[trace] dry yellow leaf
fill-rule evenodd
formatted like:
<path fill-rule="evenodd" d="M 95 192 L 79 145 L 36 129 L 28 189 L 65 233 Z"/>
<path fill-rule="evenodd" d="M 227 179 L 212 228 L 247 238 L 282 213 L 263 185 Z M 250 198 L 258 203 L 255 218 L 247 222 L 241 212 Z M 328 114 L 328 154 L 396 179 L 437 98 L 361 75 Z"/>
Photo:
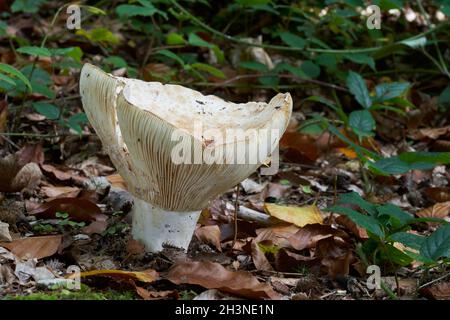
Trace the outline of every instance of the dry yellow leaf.
<path fill-rule="evenodd" d="M 297 226 L 302 227 L 308 224 L 313 224 L 317 223 L 322 224 L 323 222 L 323 218 L 319 209 L 315 205 L 300 207 L 294 207 L 282 206 L 269 203 L 265 203 L 264 208 L 268 214 L 281 220 L 295 224 Z"/>

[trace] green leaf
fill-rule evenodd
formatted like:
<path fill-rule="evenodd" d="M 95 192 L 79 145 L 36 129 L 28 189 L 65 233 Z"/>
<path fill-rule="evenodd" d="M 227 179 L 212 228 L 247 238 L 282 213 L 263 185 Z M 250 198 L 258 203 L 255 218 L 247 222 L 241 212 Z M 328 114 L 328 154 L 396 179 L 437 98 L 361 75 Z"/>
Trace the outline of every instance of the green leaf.
<path fill-rule="evenodd" d="M 158 54 L 165 56 L 178 62 L 180 65 L 185 66 L 185 64 L 183 60 L 176 54 L 169 50 L 164 49 L 156 52 Z"/>
<path fill-rule="evenodd" d="M 279 78 L 278 76 L 274 76 L 268 75 L 269 76 L 264 76 L 258 77 L 258 80 L 262 85 L 274 87 L 278 86 L 279 82 Z"/>
<path fill-rule="evenodd" d="M 70 47 L 66 48 L 50 49 L 52 56 L 64 56 L 69 57 L 73 59 L 78 62 L 81 62 L 81 59 L 83 55 L 83 51 L 78 47 Z"/>
<path fill-rule="evenodd" d="M 17 78 L 25 84 L 28 89 L 29 93 L 30 92 L 32 91 L 32 87 L 30 82 L 24 74 L 15 68 L 7 64 L 1 63 L 0 64 L 0 72 L 2 72 L 10 75 Z"/>
<path fill-rule="evenodd" d="M 126 61 L 121 57 L 117 56 L 110 56 L 104 60 L 104 63 L 109 64 L 113 66 L 113 68 L 125 68 L 128 66 Z"/>
<path fill-rule="evenodd" d="M 17 49 L 17 52 L 30 55 L 46 57 L 51 57 L 52 55 L 49 49 L 41 47 L 33 46 L 24 46 L 26 47 L 21 47 Z"/>
<path fill-rule="evenodd" d="M 400 266 L 406 266 L 413 262 L 413 258 L 412 258 L 407 254 L 398 249 L 391 245 L 386 245 L 386 249 L 385 253 L 383 250 L 382 254 L 383 260 L 388 261 L 390 261 Z"/>
<path fill-rule="evenodd" d="M 268 67 L 262 63 L 255 61 L 243 61 L 239 63 L 239 66 L 243 68 L 257 71 L 264 72 L 268 71 Z"/>
<path fill-rule="evenodd" d="M 214 45 L 204 40 L 198 36 L 194 33 L 190 33 L 188 37 L 188 42 L 190 45 L 202 47 L 212 48 L 213 46 Z"/>
<path fill-rule="evenodd" d="M 11 10 L 13 13 L 18 12 L 33 13 L 37 13 L 41 5 L 47 1 L 45 0 L 15 0 L 13 4 L 11 6 Z"/>
<path fill-rule="evenodd" d="M 393 228 L 398 229 L 403 227 L 407 225 L 414 220 L 414 217 L 410 214 L 401 210 L 400 208 L 392 204 L 388 204 L 381 206 L 377 206 L 378 217 L 382 217 L 384 216 L 389 218 L 386 225 L 390 225 Z"/>
<path fill-rule="evenodd" d="M 416 48 L 425 46 L 427 42 L 427 38 L 423 36 L 418 38 L 405 40 L 401 41 L 400 43 L 412 48 Z"/>
<path fill-rule="evenodd" d="M 154 7 L 148 7 L 150 6 L 145 7 L 141 6 L 131 5 L 123 4 L 125 5 L 119 5 L 116 9 L 116 11 L 118 15 L 123 17 L 146 16 L 152 16 L 159 11 Z"/>
<path fill-rule="evenodd" d="M 386 83 L 380 84 L 375 87 L 376 96 L 374 100 L 376 102 L 382 102 L 395 98 L 399 97 L 410 87 L 410 83 L 406 82 L 402 83 L 396 82 L 392 82 L 394 83 Z"/>
<path fill-rule="evenodd" d="M 306 61 L 305 61 L 301 64 L 300 69 L 307 78 L 315 78 L 319 76 L 320 74 L 320 67 L 313 63 L 312 61 L 308 60 Z"/>
<path fill-rule="evenodd" d="M 365 229 L 369 232 L 383 239 L 385 235 L 381 227 L 380 223 L 374 217 L 370 216 L 364 215 L 356 211 L 349 208 L 338 206 L 333 206 L 325 210 L 328 211 L 334 212 L 345 215 L 351 220 L 359 226 Z"/>
<path fill-rule="evenodd" d="M 288 45 L 292 47 L 302 49 L 305 47 L 306 43 L 306 41 L 302 38 L 296 35 L 289 32 L 283 32 L 279 34 L 282 41 Z"/>
<path fill-rule="evenodd" d="M 88 31 L 87 31 L 83 29 L 77 30 L 76 34 L 84 37 L 95 43 L 103 43 L 118 44 L 119 40 L 116 35 L 114 35 L 111 31 L 106 28 L 101 27 L 99 28 L 92 29 Z"/>
<path fill-rule="evenodd" d="M 378 215 L 377 214 L 377 206 L 367 201 L 361 197 L 358 193 L 354 192 L 350 192 L 350 193 L 341 194 L 339 197 L 337 204 L 344 204 L 348 203 L 356 205 L 361 209 L 365 210 L 369 215 L 374 216 Z"/>
<path fill-rule="evenodd" d="M 406 232 L 398 232 L 389 236 L 389 239 L 396 242 L 399 242 L 413 249 L 418 250 L 420 249 L 426 239 L 425 237 L 410 233 Z"/>
<path fill-rule="evenodd" d="M 350 113 L 349 120 L 349 125 L 352 129 L 358 136 L 360 138 L 364 137 L 373 136 L 373 131 L 375 128 L 375 121 L 371 114 L 368 110 L 357 110 L 359 111 L 354 111 Z"/>
<path fill-rule="evenodd" d="M 443 90 L 439 97 L 439 103 L 443 104 L 445 103 L 449 103 L 450 101 L 450 85 Z"/>
<path fill-rule="evenodd" d="M 0 81 L 4 81 L 14 86 L 16 86 L 16 84 L 14 80 L 10 77 L 1 73 L 0 74 Z"/>
<path fill-rule="evenodd" d="M 366 54 L 356 53 L 357 54 L 353 53 L 354 54 L 345 54 L 344 57 L 345 59 L 349 60 L 358 64 L 367 65 L 373 70 L 376 71 L 375 62 L 375 60 L 370 56 Z"/>
<path fill-rule="evenodd" d="M 222 79 L 226 77 L 224 73 L 220 70 L 210 65 L 202 63 L 195 63 L 190 65 L 192 66 L 190 67 L 209 73 L 214 76 Z"/>
<path fill-rule="evenodd" d="M 48 119 L 51 120 L 55 120 L 59 118 L 60 114 L 60 110 L 55 106 L 51 104 L 43 102 L 33 102 L 32 105 L 35 110 L 39 113 L 43 115 Z"/>
<path fill-rule="evenodd" d="M 182 34 L 171 32 L 166 37 L 166 44 L 171 45 L 181 45 L 186 43 L 186 41 L 183 36 Z"/>
<path fill-rule="evenodd" d="M 450 258 L 450 225 L 444 225 L 439 228 L 424 241 L 420 249 L 421 255 L 430 260 L 436 261 L 440 258 Z"/>
<path fill-rule="evenodd" d="M 346 82 L 348 88 L 360 105 L 367 109 L 368 108 L 372 105 L 372 101 L 369 94 L 367 87 L 363 79 L 359 74 L 352 71 L 349 71 Z"/>
<path fill-rule="evenodd" d="M 79 113 L 74 115 L 73 115 L 68 119 L 68 123 L 69 127 L 80 134 L 82 133 L 82 130 L 81 125 L 86 123 L 89 121 L 84 113 Z"/>
<path fill-rule="evenodd" d="M 81 5 L 79 6 L 85 9 L 89 12 L 93 14 L 100 15 L 106 15 L 106 12 L 99 8 L 93 6 L 85 5 Z"/>
<path fill-rule="evenodd" d="M 450 164 L 450 152 L 406 152 L 408 153 L 403 153 L 398 156 L 394 156 L 389 158 L 385 158 L 377 161 L 370 164 L 370 168 L 375 169 L 375 172 L 381 174 L 403 174 L 411 170 L 428 170 L 433 168 L 438 165 Z"/>

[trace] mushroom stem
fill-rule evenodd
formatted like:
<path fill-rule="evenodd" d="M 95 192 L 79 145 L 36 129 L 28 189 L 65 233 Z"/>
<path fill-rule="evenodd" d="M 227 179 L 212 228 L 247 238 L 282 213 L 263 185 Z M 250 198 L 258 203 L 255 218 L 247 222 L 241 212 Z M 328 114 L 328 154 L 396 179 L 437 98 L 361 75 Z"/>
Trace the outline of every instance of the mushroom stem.
<path fill-rule="evenodd" d="M 196 226 L 201 211 L 183 212 L 168 211 L 157 207 L 149 203 L 135 197 L 132 212 L 133 219 L 132 226 L 132 230 L 133 238 L 141 242 L 149 252 L 158 252 L 162 250 L 164 245 L 168 245 L 187 250 Z"/>

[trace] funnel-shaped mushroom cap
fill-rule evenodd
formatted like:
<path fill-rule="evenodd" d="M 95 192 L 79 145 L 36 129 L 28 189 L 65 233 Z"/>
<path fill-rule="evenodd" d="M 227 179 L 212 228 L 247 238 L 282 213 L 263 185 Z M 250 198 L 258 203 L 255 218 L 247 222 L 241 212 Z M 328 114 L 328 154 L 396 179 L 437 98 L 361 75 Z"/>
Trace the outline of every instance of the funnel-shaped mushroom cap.
<path fill-rule="evenodd" d="M 177 211 L 190 211 L 203 209 L 208 202 L 246 178 L 261 165 L 277 146 L 279 139 L 285 130 L 292 111 L 292 100 L 289 93 L 276 95 L 269 103 L 253 102 L 242 104 L 227 102 L 215 96 L 204 96 L 199 92 L 181 86 L 114 77 L 89 64 L 85 64 L 81 72 L 80 91 L 84 108 L 90 121 L 119 172 L 127 183 L 134 196 L 166 210 Z"/>

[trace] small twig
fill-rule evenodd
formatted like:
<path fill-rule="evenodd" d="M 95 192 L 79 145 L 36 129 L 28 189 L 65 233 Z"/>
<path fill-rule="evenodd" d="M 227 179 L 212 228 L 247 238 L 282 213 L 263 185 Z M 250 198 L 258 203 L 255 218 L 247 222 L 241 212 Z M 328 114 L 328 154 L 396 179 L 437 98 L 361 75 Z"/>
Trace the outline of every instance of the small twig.
<path fill-rule="evenodd" d="M 233 241 L 231 247 L 231 251 L 232 251 L 235 245 L 237 240 L 238 229 L 238 221 L 239 203 L 239 198 L 240 184 L 237 184 L 236 189 L 236 197 L 234 207 L 234 236 Z"/>
<path fill-rule="evenodd" d="M 418 291 L 419 290 L 432 284 L 439 281 L 444 279 L 450 276 L 450 273 L 449 273 L 445 274 L 445 275 L 435 279 L 422 285 L 418 287 Z"/>

